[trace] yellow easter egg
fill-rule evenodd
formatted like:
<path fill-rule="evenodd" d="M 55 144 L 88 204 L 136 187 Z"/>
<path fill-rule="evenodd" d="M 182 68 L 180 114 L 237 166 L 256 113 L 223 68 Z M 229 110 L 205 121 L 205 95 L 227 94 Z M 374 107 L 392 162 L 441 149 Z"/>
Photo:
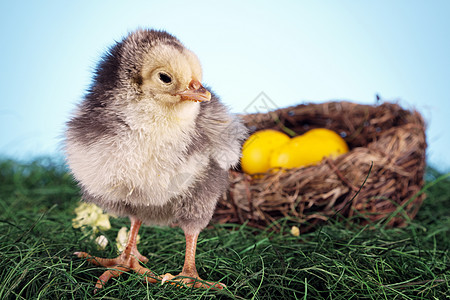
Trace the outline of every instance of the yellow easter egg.
<path fill-rule="evenodd" d="M 263 173 L 267 172 L 270 167 L 269 161 L 273 151 L 290 141 L 290 137 L 284 133 L 274 130 L 268 129 L 264 130 L 258 131 L 251 135 L 244 144 L 242 149 L 241 166 L 244 172 L 250 174 Z"/>
<path fill-rule="evenodd" d="M 319 163 L 323 158 L 328 157 L 334 158 L 349 151 L 348 147 L 344 140 L 337 134 L 333 135 L 326 131 L 317 131 L 314 133 L 306 133 L 303 135 L 292 138 L 290 141 L 272 152 L 269 164 L 270 168 L 295 168 L 302 167 Z"/>
<path fill-rule="evenodd" d="M 317 129 L 312 129 L 305 133 L 304 136 L 310 136 L 312 135 L 322 139 L 334 139 L 341 150 L 345 153 L 349 151 L 348 145 L 347 145 L 345 141 L 340 135 L 333 131 L 329 129 L 323 128 L 315 128 Z"/>

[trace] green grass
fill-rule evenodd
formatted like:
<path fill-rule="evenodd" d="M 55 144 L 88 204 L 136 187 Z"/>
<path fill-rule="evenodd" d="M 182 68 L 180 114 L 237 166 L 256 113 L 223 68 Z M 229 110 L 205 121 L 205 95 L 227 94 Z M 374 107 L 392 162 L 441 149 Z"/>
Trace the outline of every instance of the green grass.
<path fill-rule="evenodd" d="M 219 291 L 175 287 L 171 285 L 148 284 L 135 274 L 129 274 L 111 280 L 101 292 L 93 295 L 93 284 L 103 270 L 71 255 L 75 251 L 86 251 L 98 256 L 113 257 L 117 254 L 113 242 L 104 250 L 98 250 L 87 234 L 72 227 L 73 210 L 79 200 L 78 189 L 62 165 L 49 159 L 41 159 L 28 164 L 5 160 L 0 161 L 0 299 L 221 299 L 450 299 L 450 179 L 431 169 L 427 171 L 427 186 L 425 191 L 428 195 L 417 217 L 405 228 L 384 228 L 382 223 L 369 227 L 330 222 L 314 232 L 295 237 L 289 234 L 289 227 L 283 226 L 284 233 L 274 233 L 237 225 L 217 225 L 202 232 L 198 243 L 197 260 L 198 271 L 204 279 L 219 280 L 227 285 L 227 289 Z M 150 259 L 146 266 L 158 274 L 169 272 L 175 274 L 181 271 L 184 252 L 184 236 L 180 229 L 142 227 L 139 250 Z M 120 227 L 129 225 L 127 219 L 112 219 L 112 229 L 102 233 L 113 241 Z"/>

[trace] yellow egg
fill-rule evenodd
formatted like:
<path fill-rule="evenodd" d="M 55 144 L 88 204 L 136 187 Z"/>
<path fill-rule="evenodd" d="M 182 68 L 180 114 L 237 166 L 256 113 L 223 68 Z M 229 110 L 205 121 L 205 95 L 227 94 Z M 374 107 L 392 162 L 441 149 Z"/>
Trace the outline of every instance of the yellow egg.
<path fill-rule="evenodd" d="M 317 128 L 307 131 L 303 136 L 311 138 L 313 137 L 319 139 L 318 143 L 323 145 L 321 149 L 324 149 L 324 153 L 329 152 L 329 155 L 325 155 L 334 158 L 349 151 L 348 145 L 345 141 L 340 135 L 333 131 L 329 129 L 323 128 Z M 331 143 L 329 140 L 335 141 Z"/>
<path fill-rule="evenodd" d="M 330 157 L 334 158 L 349 151 L 348 147 L 344 140 L 337 134 L 333 135 L 326 131 L 317 131 L 314 133 L 306 133 L 303 135 L 292 138 L 288 143 L 273 151 L 270 160 L 269 168 L 275 168 L 279 167 L 286 168 L 295 168 L 317 164 L 325 157 Z"/>
<path fill-rule="evenodd" d="M 317 129 L 312 129 L 302 135 L 307 136 L 308 136 L 312 135 L 323 139 L 333 139 L 343 148 L 341 149 L 346 149 L 346 153 L 347 152 L 349 151 L 348 146 L 344 140 L 340 135 L 333 131 L 329 129 L 323 128 L 315 128 Z"/>
<path fill-rule="evenodd" d="M 273 151 L 290 141 L 289 136 L 279 131 L 267 129 L 269 130 L 264 130 L 258 131 L 251 135 L 248 140 L 244 143 L 242 153 L 241 164 L 243 171 L 249 174 L 263 173 L 267 172 L 270 167 L 269 161 Z"/>

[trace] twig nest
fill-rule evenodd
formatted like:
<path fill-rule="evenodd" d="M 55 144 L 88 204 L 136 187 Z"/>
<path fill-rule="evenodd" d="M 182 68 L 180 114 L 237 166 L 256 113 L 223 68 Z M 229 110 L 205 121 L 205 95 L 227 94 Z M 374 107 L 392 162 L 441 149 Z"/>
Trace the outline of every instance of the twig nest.
<path fill-rule="evenodd" d="M 363 105 L 347 102 L 330 102 L 321 104 L 298 105 L 263 114 L 250 114 L 241 116 L 247 127 L 254 131 L 266 129 L 280 130 L 286 127 L 299 135 L 313 128 L 327 128 L 341 135 L 349 146 L 350 151 L 334 159 L 328 158 L 313 166 L 266 173 L 261 176 L 251 177 L 240 170 L 230 171 L 230 189 L 219 201 L 214 217 L 219 222 L 246 223 L 251 226 L 263 228 L 281 218 L 285 218 L 299 226 L 302 232 L 309 230 L 318 222 L 326 221 L 331 217 L 342 216 L 360 224 L 365 224 L 383 219 L 391 226 L 403 226 L 411 218 L 415 216 L 425 196 L 419 193 L 424 182 L 426 142 L 424 120 L 418 112 L 402 109 L 398 104 L 384 103 L 380 105 Z"/>

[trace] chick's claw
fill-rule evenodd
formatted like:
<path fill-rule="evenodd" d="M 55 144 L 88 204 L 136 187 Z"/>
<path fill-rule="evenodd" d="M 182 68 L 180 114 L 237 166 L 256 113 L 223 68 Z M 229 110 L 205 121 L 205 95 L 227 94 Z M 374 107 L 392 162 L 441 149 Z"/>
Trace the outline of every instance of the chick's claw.
<path fill-rule="evenodd" d="M 89 262 L 95 265 L 111 268 L 104 272 L 98 279 L 95 286 L 94 293 L 97 293 L 111 278 L 120 276 L 123 272 L 133 271 L 137 273 L 145 276 L 145 280 L 151 283 L 159 282 L 154 278 L 154 273 L 150 270 L 140 265 L 140 261 L 147 262 L 148 260 L 147 258 L 139 253 L 135 250 L 131 255 L 128 253 L 122 253 L 119 257 L 111 259 L 103 258 L 92 256 L 85 252 L 76 252 L 74 253 L 77 257 L 86 259 Z"/>
<path fill-rule="evenodd" d="M 95 295 L 100 289 L 104 288 L 103 287 L 111 278 L 120 276 L 123 272 L 125 272 L 129 270 L 128 268 L 120 267 L 117 266 L 115 269 L 108 270 L 103 273 L 98 279 L 95 286 L 94 293 Z"/>
<path fill-rule="evenodd" d="M 180 287 L 184 285 L 188 287 L 201 288 L 219 290 L 223 289 L 227 286 L 219 282 L 217 283 L 205 281 L 200 278 L 201 277 L 195 276 L 191 276 L 187 274 L 180 273 L 179 275 L 175 276 L 169 273 L 167 273 L 161 277 L 161 285 L 163 285 L 166 281 L 173 285 Z"/>
<path fill-rule="evenodd" d="M 80 258 L 84 258 L 90 263 L 98 266 L 111 267 L 117 265 L 118 265 L 119 259 L 120 258 L 116 258 L 112 259 L 96 257 L 92 256 L 85 252 L 76 252 L 73 254 Z"/>

